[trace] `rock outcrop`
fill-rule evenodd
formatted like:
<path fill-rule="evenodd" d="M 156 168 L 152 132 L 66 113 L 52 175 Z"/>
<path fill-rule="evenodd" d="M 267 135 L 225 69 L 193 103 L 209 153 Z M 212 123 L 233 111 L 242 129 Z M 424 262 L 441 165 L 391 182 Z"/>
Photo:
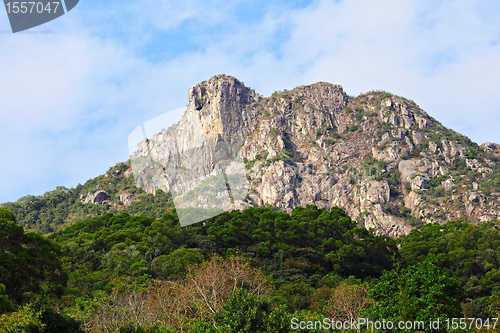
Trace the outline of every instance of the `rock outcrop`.
<path fill-rule="evenodd" d="M 134 203 L 135 201 L 135 195 L 127 193 L 119 195 L 120 200 L 123 204 L 126 207 Z"/>
<path fill-rule="evenodd" d="M 108 203 L 110 198 L 110 197 L 105 191 L 99 190 L 94 193 L 88 193 L 87 197 L 83 200 L 84 203 L 103 204 Z"/>

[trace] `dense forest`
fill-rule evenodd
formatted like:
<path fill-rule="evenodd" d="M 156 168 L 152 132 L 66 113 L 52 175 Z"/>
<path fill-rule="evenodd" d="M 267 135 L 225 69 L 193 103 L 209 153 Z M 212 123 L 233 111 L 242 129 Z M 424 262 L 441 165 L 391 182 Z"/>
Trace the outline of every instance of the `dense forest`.
<path fill-rule="evenodd" d="M 17 224 L 15 214 L 0 207 L 0 332 L 314 332 L 337 331 L 317 323 L 348 321 L 366 318 L 371 320 L 422 321 L 441 320 L 442 326 L 433 332 L 454 331 L 445 327 L 444 322 L 453 318 L 481 318 L 484 331 L 499 331 L 492 318 L 498 317 L 500 302 L 500 230 L 496 221 L 475 225 L 459 222 L 426 225 L 399 239 L 376 235 L 371 231 L 359 227 L 339 207 L 329 211 L 312 206 L 296 207 L 290 215 L 270 207 L 227 212 L 201 223 L 181 228 L 175 210 L 158 218 L 143 215 L 135 216 L 123 212 L 82 220 L 47 236 L 34 232 L 27 232 Z M 457 328 L 457 332 L 476 331 L 467 321 L 467 329 Z M 351 331 L 373 331 L 363 326 Z"/>

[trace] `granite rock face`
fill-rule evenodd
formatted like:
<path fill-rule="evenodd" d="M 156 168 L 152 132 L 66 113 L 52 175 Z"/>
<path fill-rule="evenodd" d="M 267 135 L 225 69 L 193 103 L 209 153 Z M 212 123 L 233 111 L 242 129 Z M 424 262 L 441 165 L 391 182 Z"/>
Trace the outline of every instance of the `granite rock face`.
<path fill-rule="evenodd" d="M 467 179 L 452 174 L 463 167 L 480 174 L 487 174 L 495 168 L 496 162 L 475 159 L 462 136 L 446 128 L 429 116 L 412 101 L 383 92 L 372 92 L 356 97 L 347 96 L 341 86 L 322 82 L 296 88 L 290 91 L 276 92 L 269 98 L 263 98 L 234 77 L 219 75 L 190 89 L 188 93 L 189 103 L 180 122 L 139 143 L 137 149 L 131 156 L 137 185 L 152 194 L 157 188 L 177 194 L 176 206 L 231 209 L 270 204 L 289 212 L 295 207 L 311 204 L 328 209 L 338 205 L 362 226 L 375 229 L 376 233 L 398 236 L 409 232 L 417 223 L 430 223 L 462 218 L 481 220 L 500 217 L 500 209 L 481 193 L 483 185 L 478 185 L 473 192 L 462 186 Z M 498 147 L 489 143 L 483 146 L 483 151 L 493 151 Z"/>

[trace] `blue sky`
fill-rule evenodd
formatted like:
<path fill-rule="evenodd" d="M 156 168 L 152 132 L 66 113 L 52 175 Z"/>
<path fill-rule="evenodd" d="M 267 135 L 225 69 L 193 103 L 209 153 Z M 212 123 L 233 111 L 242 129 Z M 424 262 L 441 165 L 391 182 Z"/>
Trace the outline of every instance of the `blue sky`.
<path fill-rule="evenodd" d="M 171 1 L 167 0 L 113 1 L 81 0 L 77 7 L 58 19 L 24 33 L 11 34 L 6 12 L 0 10 L 0 110 L 3 124 L 0 134 L 0 149 L 2 160 L 0 167 L 0 202 L 13 201 L 24 195 L 39 195 L 60 185 L 71 187 L 103 173 L 113 165 L 128 158 L 128 136 L 136 127 L 150 119 L 187 104 L 187 90 L 192 86 L 217 74 L 233 75 L 264 96 L 269 96 L 272 92 L 321 81 L 341 84 L 349 95 L 354 95 L 371 90 L 386 90 L 413 100 L 439 121 L 478 142 L 500 142 L 500 107 L 498 101 L 500 86 L 500 5 L 499 1 L 361 0 L 324 1 Z"/>

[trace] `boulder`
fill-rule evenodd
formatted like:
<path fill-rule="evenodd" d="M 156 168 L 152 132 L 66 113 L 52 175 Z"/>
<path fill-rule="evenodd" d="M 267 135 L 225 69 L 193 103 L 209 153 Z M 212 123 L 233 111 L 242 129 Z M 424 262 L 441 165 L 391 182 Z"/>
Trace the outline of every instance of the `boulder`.
<path fill-rule="evenodd" d="M 133 175 L 133 170 L 134 169 L 130 168 L 129 169 L 125 171 L 124 176 L 126 178 L 128 178 L 132 173 Z"/>
<path fill-rule="evenodd" d="M 420 143 L 425 141 L 425 137 L 422 133 L 417 131 L 413 131 L 412 136 L 413 141 L 415 144 L 416 145 Z"/>
<path fill-rule="evenodd" d="M 411 187 L 413 191 L 417 190 L 421 190 L 425 188 L 425 186 L 429 183 L 429 179 L 426 177 L 422 177 L 424 176 L 417 175 L 416 177 L 411 180 Z"/>
<path fill-rule="evenodd" d="M 410 183 L 413 176 L 418 174 L 422 175 L 427 176 L 432 169 L 432 164 L 426 159 L 419 160 L 415 159 L 410 160 L 401 160 L 398 165 L 398 169 L 401 175 L 401 181 Z"/>
<path fill-rule="evenodd" d="M 497 145 L 495 143 L 487 142 L 480 146 L 483 150 L 492 152 L 496 150 L 497 149 Z"/>
<path fill-rule="evenodd" d="M 393 129 L 391 132 L 393 136 L 393 137 L 398 138 L 403 138 L 407 135 L 407 131 L 405 129 L 401 128 L 396 128 L 398 129 Z"/>
<path fill-rule="evenodd" d="M 452 178 L 448 178 L 446 181 L 442 182 L 442 185 L 447 192 L 451 190 L 452 190 L 454 185 L 453 180 Z"/>
<path fill-rule="evenodd" d="M 429 143 L 429 147 L 428 147 L 430 152 L 433 153 L 435 153 L 438 147 L 436 143 L 434 141 L 430 141 Z"/>
<path fill-rule="evenodd" d="M 110 197 L 105 191 L 99 190 L 92 194 L 93 193 L 89 193 L 86 198 L 85 197 L 84 203 L 103 204 L 105 204 L 105 200 L 106 201 L 110 199 Z"/>
<path fill-rule="evenodd" d="M 119 196 L 120 200 L 123 204 L 125 207 L 130 205 L 134 203 L 135 201 L 135 197 L 133 194 L 125 193 L 120 195 Z"/>

